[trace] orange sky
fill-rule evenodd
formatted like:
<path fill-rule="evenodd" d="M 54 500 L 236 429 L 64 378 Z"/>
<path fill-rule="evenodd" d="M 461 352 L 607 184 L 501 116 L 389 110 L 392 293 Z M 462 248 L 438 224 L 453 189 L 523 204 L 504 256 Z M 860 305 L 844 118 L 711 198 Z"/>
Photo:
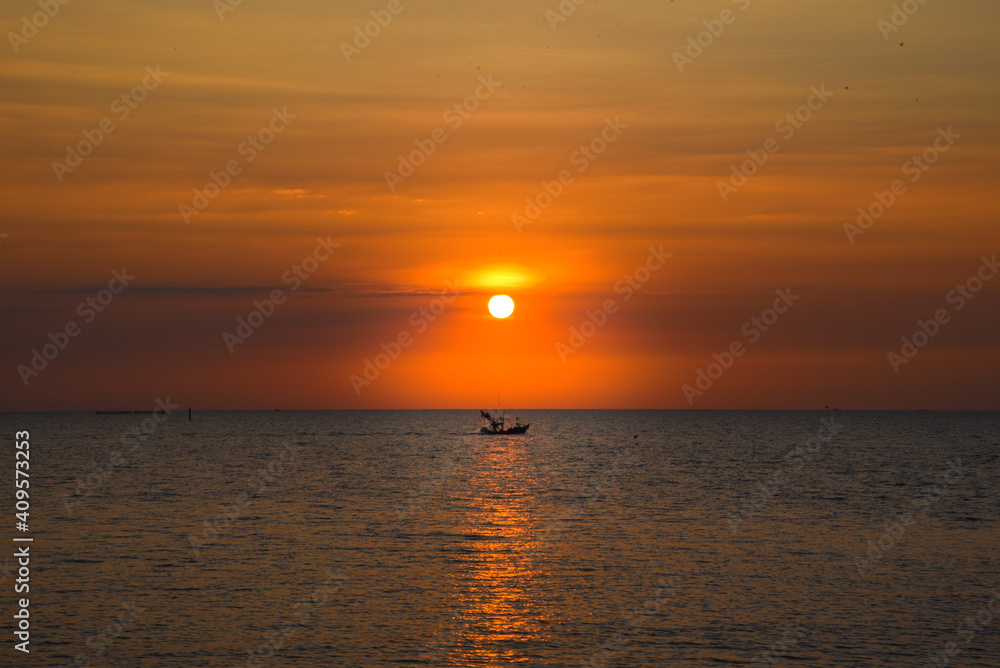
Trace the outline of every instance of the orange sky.
<path fill-rule="evenodd" d="M 885 40 L 877 22 L 891 19 L 892 3 L 711 2 L 585 2 L 553 29 L 545 13 L 559 2 L 408 2 L 347 2 L 244 2 L 220 19 L 210 0 L 154 6 L 114 0 L 96 5 L 69 1 L 34 34 L 22 19 L 41 11 L 35 2 L 6 3 L 0 13 L 8 44 L 1 50 L 0 249 L 0 410 L 142 408 L 161 396 L 198 408 L 432 408 L 510 406 L 530 407 L 998 409 L 1000 280 L 990 281 L 959 311 L 946 296 L 1000 249 L 997 231 L 999 9 L 994 3 L 927 3 Z M 941 307 L 951 320 L 896 374 L 886 357 Z M 222 336 L 278 287 L 287 299 L 231 354 Z M 843 227 L 898 178 L 906 191 L 852 244 Z M 76 309 L 124 267 L 137 278 L 89 323 Z M 561 356 L 556 346 L 609 298 L 617 308 L 576 353 Z M 403 332 L 413 340 L 360 394 L 350 379 Z M 692 402 L 683 389 L 736 341 L 746 352 Z M 800 298 L 753 342 L 740 329 L 787 288 Z M 778 150 L 723 202 L 718 183 L 770 140 Z M 314 252 L 318 237 L 340 245 L 292 292 L 281 276 Z M 671 255 L 627 301 L 614 287 L 660 247 Z M 33 354 L 73 320 L 81 329 L 37 375 L 28 372 Z M 562 193 L 519 232 L 511 218 L 563 173 Z M 186 222 L 180 208 L 229 164 L 228 185 Z M 425 329 L 410 320 L 453 283 L 460 294 Z M 404 181 L 387 185 L 386 177 L 420 143 L 435 149 Z M 906 164 L 949 128 L 958 135 L 925 171 Z M 54 167 L 86 133 L 102 141 L 71 170 Z M 392 18 L 365 47 L 343 50 L 374 13 Z M 490 294 L 513 295 L 518 309 L 504 322 L 487 315 Z M 701 54 L 678 69 L 676 56 L 706 29 Z M 815 106 L 798 128 L 777 122 L 811 100 Z M 579 150 L 603 134 L 607 148 L 592 160 Z"/>

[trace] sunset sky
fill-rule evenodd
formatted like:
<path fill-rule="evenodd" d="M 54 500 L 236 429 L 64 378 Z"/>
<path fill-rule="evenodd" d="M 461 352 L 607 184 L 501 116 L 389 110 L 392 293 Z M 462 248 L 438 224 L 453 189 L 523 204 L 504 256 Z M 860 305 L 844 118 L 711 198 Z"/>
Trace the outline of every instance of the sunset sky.
<path fill-rule="evenodd" d="M 470 408 L 515 407 L 1000 409 L 1000 280 L 981 267 L 1000 250 L 998 230 L 1000 6 L 987 2 L 929 0 L 892 31 L 893 2 L 585 1 L 564 18 L 558 1 L 487 3 L 450 0 L 244 2 L 223 12 L 224 0 L 151 3 L 69 0 L 36 32 L 24 26 L 40 5 L 18 0 L 2 7 L 0 195 L 0 410 L 151 409 L 158 397 L 198 409 L 345 408 Z M 949 317 L 912 359 L 894 369 L 888 357 L 942 308 Z M 746 351 L 701 394 L 687 397 L 684 389 L 737 341 Z M 242 344 L 223 339 L 276 289 L 283 301 Z M 411 342 L 368 385 L 350 381 L 399 336 Z M 799 297 L 764 332 L 746 324 L 776 303 L 778 289 Z M 80 330 L 41 370 L 31 359 L 73 320 Z M 136 277 L 98 313 L 85 305 L 122 270 Z M 571 354 L 571 332 L 611 299 L 615 309 Z M 878 199 L 896 199 L 861 235 L 844 229 Z M 749 152 L 767 159 L 745 183 L 719 194 Z M 402 181 L 386 177 L 421 145 L 435 149 Z M 508 320 L 490 317 L 486 301 L 500 292 L 512 296 L 517 308 Z M 967 300 L 948 293 L 978 274 L 983 289 Z M 194 214 L 211 175 L 228 184 Z M 374 13 L 386 23 L 367 44 L 357 36 Z M 66 145 L 89 147 L 87 135 L 101 141 L 77 162 Z M 525 199 L 548 204 L 519 229 L 531 210 Z M 313 272 L 292 269 L 317 256 Z M 934 165 L 910 162 L 926 150 Z"/>

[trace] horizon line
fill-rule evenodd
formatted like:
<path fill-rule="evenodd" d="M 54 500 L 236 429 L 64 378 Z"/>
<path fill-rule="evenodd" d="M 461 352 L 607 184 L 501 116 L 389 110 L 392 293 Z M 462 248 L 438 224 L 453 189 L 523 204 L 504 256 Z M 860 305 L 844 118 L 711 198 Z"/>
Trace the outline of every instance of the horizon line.
<path fill-rule="evenodd" d="M 535 408 L 519 407 L 510 409 L 502 409 L 503 413 L 515 411 L 665 411 L 688 412 L 836 412 L 913 412 L 946 413 L 958 412 L 967 413 L 1000 413 L 1000 409 L 957 409 L 913 408 L 748 408 Z M 483 408 L 221 408 L 198 409 L 198 413 L 241 412 L 350 412 L 373 411 L 478 411 Z M 50 409 L 46 410 L 0 411 L 0 415 L 68 413 L 135 415 L 159 412 L 146 409 Z M 185 407 L 175 412 L 182 413 L 189 409 L 194 414 L 194 407 Z"/>

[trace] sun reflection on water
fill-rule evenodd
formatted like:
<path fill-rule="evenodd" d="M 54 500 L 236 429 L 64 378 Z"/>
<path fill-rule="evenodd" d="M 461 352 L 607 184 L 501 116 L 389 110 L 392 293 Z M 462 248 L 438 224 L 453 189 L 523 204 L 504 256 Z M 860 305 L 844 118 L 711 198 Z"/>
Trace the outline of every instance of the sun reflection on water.
<path fill-rule="evenodd" d="M 534 541 L 534 502 L 531 467 L 525 449 L 529 439 L 510 437 L 492 437 L 483 440 L 477 450 L 471 482 L 470 512 L 461 530 L 467 541 L 466 553 L 459 557 L 459 570 L 455 577 L 456 609 L 460 611 L 464 632 L 451 655 L 452 663 L 459 665 L 506 666 L 531 660 L 527 648 L 545 641 L 548 617 L 545 604 L 539 597 L 544 581 L 539 563 L 531 559 L 529 549 Z"/>

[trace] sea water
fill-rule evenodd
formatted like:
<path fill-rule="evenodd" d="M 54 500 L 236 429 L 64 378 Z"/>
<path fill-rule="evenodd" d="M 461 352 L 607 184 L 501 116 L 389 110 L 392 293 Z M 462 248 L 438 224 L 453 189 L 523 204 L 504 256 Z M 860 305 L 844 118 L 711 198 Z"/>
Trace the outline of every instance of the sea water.
<path fill-rule="evenodd" d="M 800 411 L 507 411 L 532 424 L 526 436 L 479 435 L 478 411 L 195 412 L 191 420 L 179 410 L 168 415 L 3 414 L 9 523 L 0 567 L 7 631 L 0 665 L 51 666 L 566 666 L 1000 666 L 999 413 Z M 30 431 L 30 521 L 27 533 L 14 529 L 14 434 L 21 429 Z M 19 597 L 30 597 L 30 655 L 15 651 L 12 618 Z M 18 572 L 13 537 L 30 537 L 30 593 L 14 594 Z"/>

